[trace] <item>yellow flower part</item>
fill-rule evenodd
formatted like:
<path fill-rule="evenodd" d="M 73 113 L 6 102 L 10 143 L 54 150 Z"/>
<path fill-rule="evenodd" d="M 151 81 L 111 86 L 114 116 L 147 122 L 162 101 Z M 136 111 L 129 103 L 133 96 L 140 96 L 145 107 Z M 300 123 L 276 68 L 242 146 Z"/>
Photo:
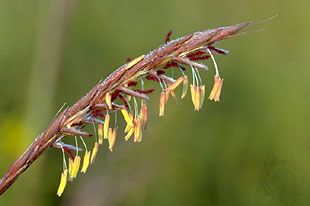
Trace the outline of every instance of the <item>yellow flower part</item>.
<path fill-rule="evenodd" d="M 145 103 L 142 103 L 141 110 L 140 108 L 141 120 L 141 124 L 144 129 L 146 126 L 146 124 L 148 116 L 148 109 Z"/>
<path fill-rule="evenodd" d="M 99 143 L 95 142 L 95 143 L 94 147 L 92 151 L 90 163 L 93 164 L 97 155 L 99 148 Z"/>
<path fill-rule="evenodd" d="M 115 129 L 109 128 L 109 136 L 108 140 L 109 144 L 109 149 L 112 153 L 113 149 L 113 148 L 115 144 L 116 138 L 116 134 L 117 132 L 115 127 Z"/>
<path fill-rule="evenodd" d="M 109 126 L 110 118 L 109 114 L 107 114 L 105 115 L 104 126 L 104 139 L 108 139 L 109 131 Z"/>
<path fill-rule="evenodd" d="M 82 168 L 81 171 L 82 173 L 86 173 L 88 167 L 90 162 L 90 155 L 91 155 L 90 151 L 86 151 L 84 155 Z"/>
<path fill-rule="evenodd" d="M 66 169 L 62 172 L 61 177 L 61 178 L 59 186 L 57 191 L 57 195 L 60 196 L 61 196 L 64 191 L 65 188 L 67 184 L 68 174 L 68 169 Z"/>
<path fill-rule="evenodd" d="M 68 169 L 69 178 L 70 182 L 72 179 L 71 179 L 73 168 L 73 161 L 70 157 L 69 159 L 69 166 L 68 164 L 69 171 Z"/>
<path fill-rule="evenodd" d="M 164 116 L 165 105 L 167 100 L 167 99 L 166 95 L 167 96 L 165 92 L 161 92 L 160 99 L 160 103 L 159 116 Z"/>
<path fill-rule="evenodd" d="M 76 179 L 79 170 L 81 158 L 79 156 L 75 156 L 73 163 L 72 170 L 71 175 L 70 173 L 70 178 L 74 179 L 75 177 Z"/>
<path fill-rule="evenodd" d="M 169 98 L 170 97 L 168 93 L 164 92 L 165 94 L 165 104 L 168 102 Z M 172 91 L 171 93 L 173 93 Z M 175 95 L 174 94 L 174 96 L 175 96 Z"/>
<path fill-rule="evenodd" d="M 194 106 L 194 108 L 196 108 L 195 104 L 196 98 L 196 93 L 195 86 L 191 84 L 190 87 L 191 95 L 191 99 Z"/>
<path fill-rule="evenodd" d="M 210 93 L 209 98 L 210 100 L 219 101 L 220 99 L 221 90 L 223 83 L 223 79 L 222 79 L 218 76 L 214 76 L 214 82 L 213 87 Z"/>
<path fill-rule="evenodd" d="M 124 132 L 128 132 L 134 125 L 131 125 L 127 124 L 125 128 Z M 129 115 L 130 122 L 133 122 L 133 112 L 130 112 Z"/>
<path fill-rule="evenodd" d="M 103 125 L 102 124 L 98 124 L 98 141 L 101 146 L 103 143 L 104 136 L 103 135 Z"/>
<path fill-rule="evenodd" d="M 122 114 L 127 124 L 131 127 L 133 126 L 133 123 L 131 119 L 127 110 L 125 109 L 121 109 Z"/>
<path fill-rule="evenodd" d="M 188 86 L 188 80 L 187 76 L 184 76 L 183 85 L 181 98 L 183 98 L 181 99 L 185 98 L 186 94 L 187 94 Z"/>
<path fill-rule="evenodd" d="M 127 142 L 129 138 L 130 138 L 134 132 L 134 127 L 131 127 L 128 132 L 124 138 Z"/>
<path fill-rule="evenodd" d="M 194 103 L 195 107 L 195 110 L 198 111 L 199 111 L 200 107 L 200 98 L 201 94 L 200 96 L 200 90 L 198 86 L 196 86 L 195 89 L 195 105 Z"/>
<path fill-rule="evenodd" d="M 201 85 L 199 88 L 200 98 L 199 102 L 200 100 L 199 109 L 201 109 L 205 98 L 205 85 Z"/>
<path fill-rule="evenodd" d="M 109 92 L 107 92 L 105 96 L 105 101 L 108 106 L 109 109 L 113 109 L 112 108 L 111 96 Z"/>
<path fill-rule="evenodd" d="M 136 118 L 135 120 L 134 135 L 134 142 L 140 142 L 142 137 L 141 121 L 139 118 Z"/>
<path fill-rule="evenodd" d="M 175 90 L 184 80 L 184 76 L 183 76 L 179 78 L 170 85 L 169 86 L 166 90 L 167 93 L 171 93 L 170 92 Z"/>

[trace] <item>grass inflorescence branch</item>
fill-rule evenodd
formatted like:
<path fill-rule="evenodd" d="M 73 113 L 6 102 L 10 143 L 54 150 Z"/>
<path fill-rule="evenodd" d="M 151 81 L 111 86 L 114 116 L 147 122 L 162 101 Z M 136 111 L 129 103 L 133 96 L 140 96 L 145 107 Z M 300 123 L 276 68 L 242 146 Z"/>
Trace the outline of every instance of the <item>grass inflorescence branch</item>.
<path fill-rule="evenodd" d="M 147 101 L 149 100 L 149 94 L 153 92 L 154 88 L 144 88 L 144 81 L 154 81 L 159 83 L 161 90 L 159 105 L 159 116 L 164 116 L 165 106 L 170 96 L 176 98 L 175 90 L 178 86 L 183 85 L 181 99 L 186 96 L 187 88 L 190 87 L 191 99 L 195 110 L 201 110 L 205 98 L 206 88 L 202 81 L 199 71 L 209 68 L 199 61 L 211 58 L 214 64 L 215 72 L 213 86 L 208 97 L 210 100 L 219 101 L 223 80 L 220 76 L 218 67 L 215 61 L 214 54 L 227 54 L 226 50 L 214 47 L 214 43 L 235 35 L 250 23 L 246 22 L 235 25 L 212 29 L 193 33 L 174 40 L 170 41 L 171 32 L 169 32 L 163 45 L 146 55 L 142 55 L 128 62 L 116 70 L 104 80 L 100 82 L 72 106 L 64 109 L 54 118 L 46 130 L 35 138 L 27 149 L 12 165 L 0 181 L 0 194 L 4 193 L 27 168 L 48 148 L 57 148 L 63 153 L 63 170 L 57 194 L 61 196 L 68 182 L 76 178 L 79 171 L 85 173 L 89 165 L 94 163 L 97 153 L 104 140 L 108 142 L 109 150 L 113 151 L 117 136 L 121 132 L 117 125 L 117 113 L 121 113 L 126 124 L 124 138 L 127 142 L 131 137 L 134 142 L 140 142 L 142 138 L 142 133 L 145 128 L 148 115 Z M 169 77 L 166 71 L 172 67 L 177 68 L 180 78 Z M 75 139 L 75 145 L 64 144 L 63 138 L 69 135 Z M 94 139 L 94 145 L 92 149 L 88 148 L 83 139 L 90 137 Z M 93 125 L 95 134 L 90 134 L 83 129 L 85 125 Z M 186 74 L 188 69 L 192 74 L 192 82 L 189 86 L 189 79 Z M 82 159 L 80 154 L 84 154 Z"/>

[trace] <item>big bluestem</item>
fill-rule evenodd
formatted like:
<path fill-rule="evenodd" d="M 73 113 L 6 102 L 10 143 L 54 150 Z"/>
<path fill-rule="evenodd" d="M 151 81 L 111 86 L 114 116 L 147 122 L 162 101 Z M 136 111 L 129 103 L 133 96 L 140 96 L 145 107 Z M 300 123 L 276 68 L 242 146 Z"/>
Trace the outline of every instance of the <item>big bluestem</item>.
<path fill-rule="evenodd" d="M 159 101 L 159 116 L 163 116 L 165 112 L 165 107 L 170 97 L 177 98 L 176 87 L 182 87 L 181 99 L 185 98 L 189 87 L 194 110 L 199 111 L 202 107 L 205 100 L 205 93 L 209 93 L 209 100 L 219 101 L 223 82 L 215 58 L 215 54 L 226 55 L 228 51 L 216 47 L 214 43 L 238 34 L 249 22 L 244 22 L 236 25 L 212 29 L 193 33 L 174 40 L 170 41 L 171 31 L 167 36 L 164 44 L 148 53 L 131 60 L 116 70 L 104 80 L 100 82 L 72 106 L 64 109 L 54 118 L 46 130 L 39 135 L 35 139 L 27 149 L 12 165 L 0 181 L 0 194 L 6 191 L 25 170 L 48 148 L 58 149 L 63 155 L 63 169 L 57 194 L 61 197 L 68 182 L 76 178 L 79 172 L 86 173 L 89 165 L 94 163 L 98 151 L 103 144 L 108 144 L 109 151 L 114 151 L 116 139 L 123 137 L 125 141 L 141 142 L 148 116 L 148 110 L 147 103 L 154 88 L 145 88 L 144 81 L 153 81 L 157 82 L 161 91 Z M 200 61 L 211 59 L 214 66 L 214 81 L 211 91 L 207 90 L 201 77 L 200 72 L 209 68 Z M 126 124 L 124 130 L 118 127 L 116 113 L 121 113 Z M 178 73 L 179 77 L 169 77 L 167 70 L 173 67 L 180 72 L 174 72 L 174 76 Z M 92 125 L 95 129 L 93 135 L 83 130 L 85 125 Z M 93 138 L 93 145 L 91 149 L 87 147 L 84 138 Z M 66 144 L 64 139 L 69 137 L 75 140 L 75 145 Z M 186 76 L 191 73 L 190 77 Z"/>

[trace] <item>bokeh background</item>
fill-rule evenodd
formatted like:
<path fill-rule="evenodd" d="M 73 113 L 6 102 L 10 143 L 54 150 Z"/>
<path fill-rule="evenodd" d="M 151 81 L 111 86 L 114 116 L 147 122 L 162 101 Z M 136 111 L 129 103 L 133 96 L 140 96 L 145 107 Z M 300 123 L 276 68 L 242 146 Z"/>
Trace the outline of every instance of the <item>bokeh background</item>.
<path fill-rule="evenodd" d="M 0 197 L 0 205 L 92 206 L 107 205 L 213 205 L 310 205 L 310 133 L 309 86 L 310 26 L 309 0 L 270 0 L 252 1 L 241 0 L 229 1 L 198 0 L 116 1 L 92 0 L 88 1 L 74 0 L 34 0 L 18 1 L 0 0 L 0 166 L 0 173 L 4 174 L 9 165 L 23 152 L 28 145 L 47 125 L 64 102 L 71 105 L 99 81 L 125 62 L 126 57 L 136 57 L 163 43 L 167 32 L 173 30 L 173 38 L 195 31 L 252 20 L 259 21 L 275 15 L 280 15 L 274 20 L 249 28 L 246 34 L 217 44 L 231 51 L 228 56 L 218 56 L 217 60 L 225 80 L 221 102 L 216 103 L 208 101 L 201 112 L 194 112 L 189 98 L 176 104 L 170 100 L 165 118 L 158 118 L 158 91 L 149 102 L 150 116 L 143 142 L 139 144 L 118 142 L 114 152 L 100 151 L 95 165 L 90 167 L 86 175 L 80 174 L 77 180 L 69 184 L 61 199 L 56 196 L 62 166 L 61 151 L 49 150 L 25 172 L 7 192 Z M 274 158 L 285 164 L 269 164 Z M 297 169 L 284 161 L 299 164 Z M 207 79 L 212 80 L 213 73 L 209 70 Z M 284 202 L 279 199 L 279 194 L 285 194 L 281 197 L 289 201 Z M 263 32 L 251 32 L 263 28 Z"/>

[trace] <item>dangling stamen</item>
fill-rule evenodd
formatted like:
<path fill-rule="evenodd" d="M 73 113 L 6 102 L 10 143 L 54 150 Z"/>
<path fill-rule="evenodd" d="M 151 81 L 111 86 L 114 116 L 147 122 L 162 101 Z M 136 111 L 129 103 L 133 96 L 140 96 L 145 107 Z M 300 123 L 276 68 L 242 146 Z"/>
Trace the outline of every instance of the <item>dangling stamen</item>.
<path fill-rule="evenodd" d="M 63 169 L 64 169 L 61 175 L 61 178 L 59 186 L 57 191 L 57 195 L 60 196 L 61 196 L 64 191 L 65 188 L 67 184 L 68 176 L 68 171 L 66 162 L 65 157 L 65 153 L 63 147 L 61 147 L 62 152 L 63 156 Z"/>
<path fill-rule="evenodd" d="M 141 122 L 140 118 L 136 118 L 135 121 L 134 137 L 134 142 L 140 142 L 142 137 Z"/>
<path fill-rule="evenodd" d="M 105 115 L 104 126 L 104 139 L 108 139 L 109 129 L 109 127 L 110 117 L 108 113 Z"/>
<path fill-rule="evenodd" d="M 210 93 L 209 98 L 210 100 L 219 101 L 220 99 L 221 90 L 223 83 L 223 79 L 220 78 L 219 71 L 217 64 L 214 57 L 209 49 L 206 50 L 210 53 L 210 55 L 213 61 L 216 72 L 215 76 L 214 77 L 214 82 L 213 87 Z"/>
<path fill-rule="evenodd" d="M 126 109 L 122 109 L 121 112 L 127 124 L 131 127 L 133 126 L 133 123 L 131 119 L 127 110 Z"/>
<path fill-rule="evenodd" d="M 179 78 L 174 82 L 175 83 L 170 84 L 168 88 L 166 88 L 165 92 L 168 93 L 169 93 L 176 89 L 184 80 L 184 76 L 183 76 Z"/>
<path fill-rule="evenodd" d="M 182 93 L 181 97 L 182 99 L 185 98 L 186 94 L 187 94 L 188 86 L 188 77 L 186 76 L 184 76 L 183 85 L 182 89 Z"/>
<path fill-rule="evenodd" d="M 191 94 L 192 98 L 191 97 L 194 106 L 194 110 L 198 111 L 200 106 L 200 97 L 199 82 L 196 72 L 193 66 L 191 66 L 193 77 L 193 83 L 194 84 L 190 85 Z"/>
<path fill-rule="evenodd" d="M 164 116 L 165 106 L 165 105 L 167 101 L 167 96 L 165 92 L 163 90 L 160 95 L 160 105 L 159 112 L 159 116 Z"/>
<path fill-rule="evenodd" d="M 109 136 L 108 140 L 109 144 L 109 149 L 112 153 L 113 149 L 113 148 L 115 144 L 117 132 L 117 128 L 111 129 L 113 128 L 109 128 Z"/>
<path fill-rule="evenodd" d="M 200 99 L 199 102 L 200 100 L 199 109 L 201 109 L 205 98 L 205 85 L 200 85 L 202 86 L 199 86 Z"/>
<path fill-rule="evenodd" d="M 223 79 L 222 79 L 218 76 L 214 76 L 214 82 L 213 87 L 210 93 L 209 98 L 210 100 L 219 101 L 220 99 L 221 90 L 223 83 Z"/>
<path fill-rule="evenodd" d="M 140 111 L 142 124 L 141 122 L 142 126 L 143 130 L 144 129 L 146 128 L 146 124 L 148 115 L 148 109 L 145 103 L 142 101 Z"/>
<path fill-rule="evenodd" d="M 90 159 L 90 150 L 89 152 L 86 144 L 82 137 L 80 137 L 81 140 L 84 146 L 86 151 L 85 152 L 83 160 L 83 163 L 81 171 L 82 173 L 86 173 L 87 169 L 89 165 Z"/>
<path fill-rule="evenodd" d="M 99 148 L 99 143 L 95 142 L 94 147 L 92 151 L 91 158 L 90 162 L 92 163 L 90 164 L 93 164 L 96 156 L 98 152 Z"/>
<path fill-rule="evenodd" d="M 134 119 L 134 115 L 132 111 L 129 111 L 131 112 L 127 115 L 129 116 L 129 121 L 133 123 Z M 129 124 L 127 124 L 125 128 L 124 132 L 127 132 L 131 129 L 130 128 L 134 127 Z"/>
<path fill-rule="evenodd" d="M 80 157 L 78 153 L 78 149 L 76 151 L 76 156 L 74 158 L 73 162 L 72 171 L 70 175 L 70 178 L 73 179 L 77 177 L 78 172 L 80 165 L 81 158 Z M 75 136 L 76 149 L 77 148 L 78 148 L 78 146 L 77 137 Z"/>
<path fill-rule="evenodd" d="M 101 146 L 103 143 L 103 138 L 104 140 L 103 131 L 103 124 L 99 123 L 101 124 L 98 124 L 98 142 Z"/>

